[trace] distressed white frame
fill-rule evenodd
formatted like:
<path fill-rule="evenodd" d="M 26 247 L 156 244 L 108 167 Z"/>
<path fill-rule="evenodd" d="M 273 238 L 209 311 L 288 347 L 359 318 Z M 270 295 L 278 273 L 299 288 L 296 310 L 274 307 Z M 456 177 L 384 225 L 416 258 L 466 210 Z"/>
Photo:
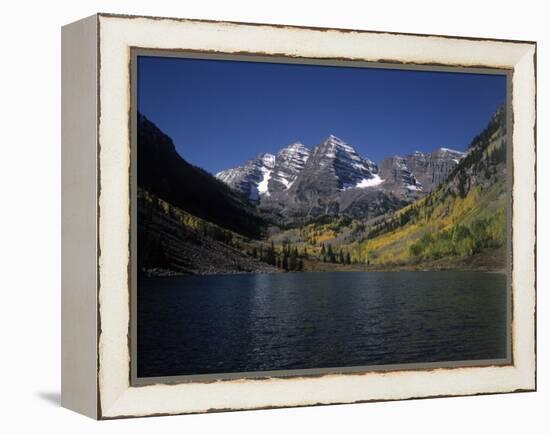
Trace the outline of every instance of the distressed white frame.
<path fill-rule="evenodd" d="M 96 417 L 103 418 L 203 412 L 226 409 L 246 409 L 430 397 L 534 390 L 536 386 L 535 326 L 535 99 L 535 68 L 536 44 L 523 42 L 303 28 L 278 26 L 104 15 L 99 14 L 98 19 L 99 100 L 98 221 L 99 252 L 98 265 L 98 405 Z M 130 139 L 129 124 L 131 47 L 158 49 L 262 54 L 320 59 L 355 59 L 363 61 L 486 67 L 513 69 L 513 178 L 522 181 L 513 183 L 513 312 L 512 333 L 513 365 L 324 375 L 319 377 L 223 380 L 206 383 L 159 384 L 135 387 L 130 386 L 130 356 L 128 337 L 130 315 L 129 264 Z"/>

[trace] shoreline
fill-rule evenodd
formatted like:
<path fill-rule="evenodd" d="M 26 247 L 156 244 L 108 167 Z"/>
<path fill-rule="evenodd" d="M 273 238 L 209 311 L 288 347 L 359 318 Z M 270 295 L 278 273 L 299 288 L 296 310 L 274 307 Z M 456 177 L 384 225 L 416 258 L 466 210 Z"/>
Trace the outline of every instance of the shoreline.
<path fill-rule="evenodd" d="M 389 273 L 411 272 L 422 273 L 455 272 L 470 272 L 507 275 L 507 270 L 502 268 L 497 269 L 477 268 L 466 268 L 462 269 L 450 268 L 424 268 L 404 265 L 397 267 L 371 266 L 360 269 L 349 269 L 343 270 L 334 269 L 298 271 L 261 272 L 257 271 L 240 271 L 216 273 L 217 272 L 186 273 L 169 270 L 163 270 L 157 269 L 153 270 L 141 271 L 139 278 L 172 277 L 223 276 L 246 275 L 306 274 L 315 273 L 382 273 L 380 272 Z"/>

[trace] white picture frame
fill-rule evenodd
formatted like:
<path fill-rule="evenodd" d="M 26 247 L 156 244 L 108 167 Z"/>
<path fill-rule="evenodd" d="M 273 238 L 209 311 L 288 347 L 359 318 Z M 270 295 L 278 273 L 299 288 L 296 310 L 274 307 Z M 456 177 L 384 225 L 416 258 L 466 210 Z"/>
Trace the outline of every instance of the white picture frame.
<path fill-rule="evenodd" d="M 536 43 L 528 41 L 514 41 L 252 24 L 98 14 L 63 27 L 62 36 L 62 186 L 63 190 L 62 293 L 62 406 L 97 419 L 298 406 L 529 391 L 536 390 L 536 352 L 535 329 L 536 297 L 535 260 L 536 232 Z M 286 57 L 294 59 L 335 60 L 410 65 L 421 67 L 499 68 L 511 71 L 513 126 L 513 180 L 512 195 L 512 364 L 499 366 L 472 366 L 337 373 L 287 378 L 249 379 L 236 378 L 213 381 L 196 381 L 165 384 L 132 385 L 131 378 L 131 218 L 131 53 L 133 48 L 193 52 Z"/>

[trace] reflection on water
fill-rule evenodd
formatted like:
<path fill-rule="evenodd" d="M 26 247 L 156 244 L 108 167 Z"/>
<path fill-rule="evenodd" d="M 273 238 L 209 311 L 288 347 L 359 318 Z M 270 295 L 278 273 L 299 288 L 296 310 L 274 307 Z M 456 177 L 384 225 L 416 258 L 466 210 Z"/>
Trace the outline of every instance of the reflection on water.
<path fill-rule="evenodd" d="M 377 272 L 373 273 L 302 273 L 144 278 L 138 282 L 138 377 L 297 369 L 506 358 L 506 277 L 500 274 L 464 272 Z"/>

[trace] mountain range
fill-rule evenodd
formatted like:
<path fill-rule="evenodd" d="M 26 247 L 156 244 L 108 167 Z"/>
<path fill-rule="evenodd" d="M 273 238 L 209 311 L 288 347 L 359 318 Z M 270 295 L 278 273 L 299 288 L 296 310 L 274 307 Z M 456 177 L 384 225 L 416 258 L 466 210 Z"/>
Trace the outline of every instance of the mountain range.
<path fill-rule="evenodd" d="M 264 153 L 247 161 L 243 165 L 218 172 L 215 176 L 260 208 L 277 213 L 288 219 L 305 219 L 322 215 L 347 215 L 353 217 L 372 217 L 403 206 L 429 193 L 440 185 L 466 154 L 462 152 L 442 147 L 428 154 L 418 151 L 410 155 L 387 157 L 378 165 L 369 159 L 358 154 L 352 145 L 331 134 L 311 150 L 299 142 L 293 143 L 279 151 L 276 155 Z"/>

